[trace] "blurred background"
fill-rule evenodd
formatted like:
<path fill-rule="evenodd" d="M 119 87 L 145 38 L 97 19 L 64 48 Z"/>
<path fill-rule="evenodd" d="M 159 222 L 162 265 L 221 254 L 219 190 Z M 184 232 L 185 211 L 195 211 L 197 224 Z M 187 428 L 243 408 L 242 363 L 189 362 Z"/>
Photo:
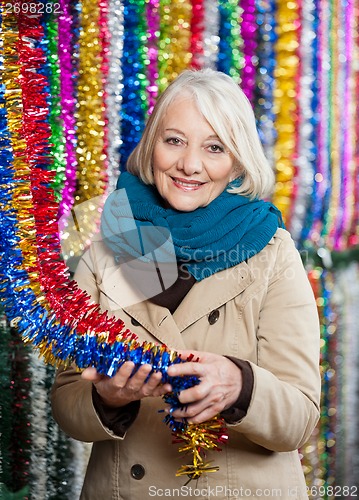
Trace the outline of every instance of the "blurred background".
<path fill-rule="evenodd" d="M 51 186 L 55 194 L 63 242 L 72 237 L 72 247 L 63 246 L 63 256 L 70 268 L 85 248 L 94 229 L 98 205 L 92 206 L 91 199 L 102 200 L 112 191 L 132 149 L 137 144 L 156 98 L 183 69 L 211 67 L 231 75 L 245 92 L 254 109 L 264 150 L 276 173 L 276 185 L 272 200 L 279 208 L 301 254 L 316 297 L 321 322 L 322 416 L 310 442 L 300 451 L 308 485 L 318 488 L 312 498 L 334 499 L 335 486 L 352 488 L 344 496 L 354 498 L 359 484 L 359 234 L 358 222 L 359 198 L 359 0 L 174 0 L 80 0 L 39 1 L 22 0 L 0 3 L 0 184 L 5 190 L 0 202 L 3 228 L 13 220 L 8 214 L 16 213 L 22 184 L 17 181 L 10 190 L 3 187 L 12 183 L 11 172 L 25 172 L 34 165 L 38 166 L 34 183 L 42 181 L 41 172 L 52 171 Z M 78 499 L 89 447 L 66 437 L 52 420 L 48 397 L 55 369 L 28 343 L 24 343 L 14 321 L 10 268 L 6 260 L 9 241 L 26 256 L 28 246 L 5 230 L 1 236 L 0 259 L 1 304 L 0 321 L 0 499 Z M 75 245 L 76 207 L 81 204 L 82 233 L 78 233 Z M 28 217 L 21 222 L 31 228 L 31 205 Z"/>

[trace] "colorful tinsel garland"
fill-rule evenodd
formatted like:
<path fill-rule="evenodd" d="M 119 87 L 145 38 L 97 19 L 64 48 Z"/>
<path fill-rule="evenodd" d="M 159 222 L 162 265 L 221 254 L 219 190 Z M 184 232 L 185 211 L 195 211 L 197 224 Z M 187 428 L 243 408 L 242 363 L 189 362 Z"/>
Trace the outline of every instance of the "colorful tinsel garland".
<path fill-rule="evenodd" d="M 52 187 L 54 173 L 51 169 L 48 140 L 51 134 L 47 110 L 47 77 L 40 71 L 44 58 L 44 52 L 36 43 L 43 35 L 43 28 L 36 17 L 29 17 L 22 12 L 17 16 L 9 16 L 2 25 L 18 37 L 13 47 L 5 47 L 3 84 L 1 97 L 4 101 L 3 126 L 1 132 L 0 150 L 2 155 L 0 192 L 1 206 L 1 295 L 8 318 L 13 326 L 17 327 L 25 342 L 31 342 L 47 362 L 57 365 L 75 363 L 79 369 L 94 365 L 100 373 L 112 376 L 127 359 L 133 361 L 137 368 L 144 363 L 151 364 L 153 371 L 161 371 L 164 381 L 170 381 L 174 391 L 165 399 L 174 408 L 181 407 L 177 395 L 180 391 L 199 383 L 196 377 L 168 377 L 167 370 L 171 363 L 186 362 L 165 346 L 139 342 L 135 335 L 124 328 L 123 322 L 100 312 L 99 306 L 90 304 L 90 298 L 69 278 L 68 269 L 62 260 L 57 221 L 58 207 Z M 184 451 L 193 451 L 193 463 L 180 468 L 178 475 L 186 474 L 196 479 L 204 471 L 215 471 L 216 467 L 208 466 L 201 454 L 203 450 L 218 448 L 218 444 L 225 441 L 224 423 L 218 418 L 198 427 L 175 421 L 169 414 L 164 420 L 176 434 L 176 441 L 185 440 Z M 19 120 L 18 109 L 22 109 L 22 116 Z"/>

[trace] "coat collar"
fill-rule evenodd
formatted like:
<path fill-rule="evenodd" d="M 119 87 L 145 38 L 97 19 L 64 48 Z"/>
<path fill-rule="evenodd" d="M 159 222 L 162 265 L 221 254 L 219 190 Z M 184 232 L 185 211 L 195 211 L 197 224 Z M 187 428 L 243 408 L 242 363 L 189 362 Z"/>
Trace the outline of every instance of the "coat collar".
<path fill-rule="evenodd" d="M 243 291 L 252 282 L 254 278 L 247 263 L 243 262 L 241 264 L 214 274 L 208 278 L 196 283 L 185 297 L 173 315 L 178 328 L 182 331 L 202 317 L 208 314 L 213 310 L 218 308 L 232 299 Z"/>
<path fill-rule="evenodd" d="M 242 262 L 241 264 L 214 274 L 211 276 L 195 284 L 188 293 L 172 316 L 168 309 L 154 304 L 148 300 L 129 306 L 123 307 L 124 311 L 134 318 L 146 329 L 162 343 L 174 349 L 181 349 L 185 348 L 181 334 L 186 328 L 204 316 L 232 299 L 240 293 L 253 282 L 254 277 L 249 267 L 246 262 Z"/>

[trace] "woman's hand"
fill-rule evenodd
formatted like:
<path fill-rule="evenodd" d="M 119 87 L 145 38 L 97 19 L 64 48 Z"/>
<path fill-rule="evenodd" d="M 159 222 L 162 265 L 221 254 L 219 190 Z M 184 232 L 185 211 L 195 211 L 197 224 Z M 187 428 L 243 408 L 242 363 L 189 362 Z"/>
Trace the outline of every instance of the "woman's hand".
<path fill-rule="evenodd" d="M 182 359 L 187 359 L 192 353 L 195 359 L 199 358 L 199 361 L 193 362 L 193 361 L 172 365 L 168 369 L 168 376 L 196 375 L 200 380 L 200 384 L 181 392 L 179 396 L 179 400 L 186 408 L 175 410 L 172 414 L 176 419 L 185 418 L 191 423 L 201 423 L 212 418 L 235 403 L 239 396 L 242 386 L 242 372 L 235 364 L 226 357 L 212 353 L 186 350 L 176 352 L 181 355 Z"/>
<path fill-rule="evenodd" d="M 135 366 L 133 362 L 127 361 L 120 368 L 112 378 L 98 373 L 95 368 L 86 368 L 82 373 L 82 378 L 93 382 L 97 392 L 101 398 L 104 405 L 115 408 L 124 406 L 130 402 L 150 396 L 154 397 L 161 396 L 172 390 L 170 384 L 161 384 L 162 375 L 160 372 L 154 373 L 146 380 L 152 368 L 151 366 L 146 364 L 141 366 L 131 378 L 131 375 Z"/>

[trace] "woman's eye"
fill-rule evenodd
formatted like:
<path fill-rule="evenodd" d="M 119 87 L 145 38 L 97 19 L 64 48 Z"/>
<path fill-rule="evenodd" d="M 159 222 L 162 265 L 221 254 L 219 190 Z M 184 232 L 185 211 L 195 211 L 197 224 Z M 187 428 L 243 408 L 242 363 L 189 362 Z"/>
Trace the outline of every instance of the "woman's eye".
<path fill-rule="evenodd" d="M 175 137 L 170 137 L 165 139 L 165 142 L 169 144 L 177 145 L 181 144 L 181 140 L 179 138 Z"/>
<path fill-rule="evenodd" d="M 216 144 L 212 144 L 214 145 L 210 145 L 209 148 L 210 152 L 218 153 L 220 152 L 224 152 L 224 147 Z"/>

